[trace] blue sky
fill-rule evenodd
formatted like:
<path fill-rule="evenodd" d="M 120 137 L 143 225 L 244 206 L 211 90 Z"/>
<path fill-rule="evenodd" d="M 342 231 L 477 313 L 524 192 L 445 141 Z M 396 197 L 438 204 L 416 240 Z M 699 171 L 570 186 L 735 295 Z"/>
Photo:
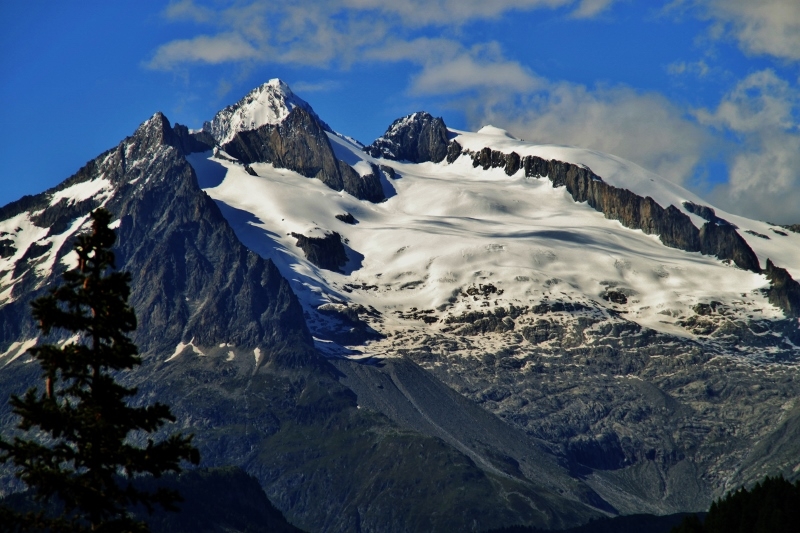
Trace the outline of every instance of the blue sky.
<path fill-rule="evenodd" d="M 529 141 L 576 145 L 620 155 L 702 194 L 713 204 L 734 212 L 780 223 L 800 223 L 800 86 L 800 3 L 795 0 L 417 0 L 297 0 L 290 2 L 251 0 L 185 0 L 170 2 L 56 2 L 31 0 L 0 5 L 0 205 L 58 184 L 104 150 L 112 147 L 158 110 L 172 121 L 198 128 L 216 112 L 270 78 L 281 77 L 335 129 L 369 144 L 397 117 L 422 109 L 443 117 L 449 126 L 473 130 L 490 123 Z"/>

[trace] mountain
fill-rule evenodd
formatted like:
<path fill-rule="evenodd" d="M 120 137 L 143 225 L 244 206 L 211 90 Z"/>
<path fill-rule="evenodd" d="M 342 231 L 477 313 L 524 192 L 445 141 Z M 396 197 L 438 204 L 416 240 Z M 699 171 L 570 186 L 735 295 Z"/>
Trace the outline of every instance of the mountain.
<path fill-rule="evenodd" d="M 140 325 L 134 337 L 145 363 L 123 379 L 138 387 L 141 400 L 156 398 L 171 405 L 181 428 L 194 432 L 206 467 L 238 465 L 257 478 L 275 506 L 296 526 L 309 531 L 476 531 L 519 525 L 547 528 L 574 527 L 597 517 L 642 513 L 665 514 L 703 510 L 724 492 L 772 473 L 798 478 L 800 412 L 797 364 L 800 353 L 800 233 L 724 212 L 676 185 L 614 156 L 572 147 L 531 144 L 489 125 L 474 133 L 449 129 L 442 119 L 420 112 L 396 120 L 378 140 L 366 147 L 334 131 L 282 82 L 274 79 L 216 115 L 200 132 L 171 124 L 159 113 L 57 187 L 0 207 L 0 390 L 19 393 L 39 378 L 24 352 L 39 339 L 27 306 L 71 264 L 70 241 L 85 226 L 88 212 L 101 204 L 117 214 L 118 266 L 132 273 L 132 298 Z M 2 405 L 0 427 L 10 432 L 14 420 Z M 2 490 L 17 490 L 9 471 L 3 471 Z"/>

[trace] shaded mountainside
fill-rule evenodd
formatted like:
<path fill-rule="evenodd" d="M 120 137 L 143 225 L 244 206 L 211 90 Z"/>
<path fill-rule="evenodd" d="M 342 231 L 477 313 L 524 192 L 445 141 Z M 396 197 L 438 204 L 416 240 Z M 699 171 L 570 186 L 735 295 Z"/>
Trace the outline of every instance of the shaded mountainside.
<path fill-rule="evenodd" d="M 304 531 L 288 523 L 282 513 L 272 505 L 256 479 L 238 468 L 200 469 L 185 472 L 177 476 L 169 476 L 155 482 L 141 483 L 143 489 L 151 491 L 158 487 L 165 487 L 179 492 L 184 501 L 178 505 L 180 511 L 176 513 L 163 512 L 148 516 L 146 512 L 140 513 L 150 526 L 152 533 L 227 533 L 233 531 L 253 533 L 302 533 Z"/>

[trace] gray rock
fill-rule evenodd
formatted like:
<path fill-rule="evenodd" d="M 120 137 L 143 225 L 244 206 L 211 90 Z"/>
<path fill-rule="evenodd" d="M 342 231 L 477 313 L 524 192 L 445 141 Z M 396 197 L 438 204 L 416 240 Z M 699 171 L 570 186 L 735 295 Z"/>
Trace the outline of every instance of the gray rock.
<path fill-rule="evenodd" d="M 765 274 L 771 283 L 770 289 L 768 291 L 768 298 L 770 302 L 783 310 L 788 317 L 800 317 L 800 284 L 792 278 L 787 270 L 776 266 L 768 259 L 766 265 Z"/>
<path fill-rule="evenodd" d="M 683 206 L 686 211 L 697 215 L 709 222 L 719 225 L 726 225 L 735 226 L 729 222 L 717 216 L 714 209 L 707 206 L 697 204 L 688 201 L 684 201 Z"/>
<path fill-rule="evenodd" d="M 700 252 L 707 255 L 713 255 L 724 260 L 731 260 L 741 268 L 759 273 L 761 270 L 758 259 L 755 253 L 732 225 L 719 225 L 713 222 L 706 222 L 699 231 Z"/>
<path fill-rule="evenodd" d="M 258 162 L 272 163 L 276 168 L 288 168 L 306 177 L 319 179 L 329 187 L 338 191 L 344 190 L 357 198 L 376 202 L 385 199 L 379 177 L 374 173 L 362 177 L 349 165 L 336 158 L 322 124 L 303 107 L 298 106 L 294 108 L 284 120 L 278 124 L 266 124 L 254 130 L 238 131 L 232 140 L 223 146 L 223 150 L 244 164 L 250 164 Z"/>
<path fill-rule="evenodd" d="M 453 163 L 462 153 L 462 147 L 457 141 L 453 140 L 448 144 L 446 159 L 448 163 Z"/>
<path fill-rule="evenodd" d="M 348 260 L 346 252 L 339 233 L 335 232 L 331 232 L 322 237 L 309 237 L 296 233 L 290 234 L 297 239 L 297 246 L 302 249 L 306 258 L 318 267 L 336 272 L 340 272 L 342 267 L 346 264 Z"/>
<path fill-rule="evenodd" d="M 418 163 L 430 161 L 437 163 L 445 159 L 448 154 L 448 140 L 447 129 L 444 122 L 441 118 L 436 118 L 425 112 L 417 112 L 394 121 L 383 135 L 374 141 L 371 145 L 364 147 L 364 151 L 375 157 Z"/>

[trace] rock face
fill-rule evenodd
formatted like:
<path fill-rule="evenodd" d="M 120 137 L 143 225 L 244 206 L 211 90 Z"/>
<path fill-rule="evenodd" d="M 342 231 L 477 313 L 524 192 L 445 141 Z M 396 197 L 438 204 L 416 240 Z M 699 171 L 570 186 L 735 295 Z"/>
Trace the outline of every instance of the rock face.
<path fill-rule="evenodd" d="M 305 533 L 288 523 L 282 513 L 273 506 L 256 479 L 239 468 L 199 469 L 184 472 L 178 476 L 170 475 L 157 482 L 149 478 L 140 481 L 143 489 L 151 492 L 162 486 L 178 491 L 183 499 L 177 513 L 165 512 L 148 515 L 142 511 L 140 518 L 146 520 L 153 533 L 187 533 L 201 531 L 208 533 L 226 533 L 232 531 L 243 531 L 279 533 Z"/>
<path fill-rule="evenodd" d="M 445 159 L 448 154 L 448 140 L 447 129 L 442 118 L 436 118 L 425 112 L 417 112 L 394 121 L 387 130 L 385 134 L 374 141 L 371 145 L 364 147 L 364 151 L 374 157 L 380 157 L 388 159 L 418 163 L 431 161 L 437 163 Z"/>
<path fill-rule="evenodd" d="M 453 140 L 448 145 L 447 154 L 446 159 L 448 163 L 453 163 L 461 154 L 463 149 L 461 145 L 457 141 Z"/>
<path fill-rule="evenodd" d="M 351 213 L 348 212 L 344 213 L 335 215 L 335 218 L 345 223 L 350 225 L 354 225 L 358 223 L 358 221 Z"/>
<path fill-rule="evenodd" d="M 787 270 L 776 266 L 768 259 L 765 270 L 765 274 L 772 284 L 768 293 L 769 302 L 784 310 L 787 316 L 792 317 L 800 317 L 800 284 L 791 277 Z"/>
<path fill-rule="evenodd" d="M 741 268 L 755 272 L 761 272 L 759 262 L 755 253 L 732 225 L 728 224 L 718 224 L 714 222 L 707 222 L 699 231 L 700 250 L 703 254 L 716 256 L 721 259 L 728 259 Z"/>
<path fill-rule="evenodd" d="M 231 141 L 222 146 L 223 150 L 246 165 L 259 162 L 271 163 L 277 168 L 284 168 L 295 171 L 304 176 L 318 179 L 334 190 L 348 192 L 357 198 L 377 202 L 385 199 L 379 175 L 374 172 L 366 176 L 361 176 L 348 164 L 336 158 L 323 126 L 312 114 L 302 107 L 297 106 L 278 124 L 266 124 L 256 129 L 236 132 Z"/>
<path fill-rule="evenodd" d="M 201 131 L 196 133 L 190 133 L 187 127 L 176 123 L 173 128 L 173 132 L 172 139 L 170 139 L 169 144 L 180 149 L 183 155 L 199 152 L 203 152 L 214 149 L 215 141 L 209 133 Z"/>
<path fill-rule="evenodd" d="M 297 246 L 302 249 L 307 259 L 318 267 L 337 272 L 347 263 L 347 255 L 339 233 L 335 232 L 331 232 L 322 237 L 309 237 L 296 233 L 291 233 L 297 240 Z"/>
<path fill-rule="evenodd" d="M 734 226 L 731 223 L 718 217 L 714 209 L 707 206 L 696 204 L 688 201 L 684 201 L 683 204 L 684 209 L 689 212 L 697 215 L 709 222 L 711 222 L 717 225 L 725 225 Z"/>

